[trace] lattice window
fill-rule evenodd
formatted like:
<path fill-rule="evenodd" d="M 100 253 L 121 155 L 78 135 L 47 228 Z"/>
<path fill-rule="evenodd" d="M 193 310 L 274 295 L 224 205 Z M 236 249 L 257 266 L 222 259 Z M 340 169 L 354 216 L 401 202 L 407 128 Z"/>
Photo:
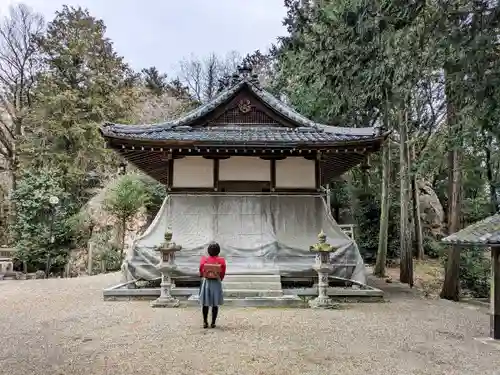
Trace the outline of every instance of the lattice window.
<path fill-rule="evenodd" d="M 263 124 L 268 125 L 273 124 L 277 124 L 277 122 L 263 112 L 254 108 L 251 109 L 250 112 L 245 113 L 241 112 L 239 108 L 235 107 L 225 112 L 217 118 L 210 123 L 217 124 Z"/>

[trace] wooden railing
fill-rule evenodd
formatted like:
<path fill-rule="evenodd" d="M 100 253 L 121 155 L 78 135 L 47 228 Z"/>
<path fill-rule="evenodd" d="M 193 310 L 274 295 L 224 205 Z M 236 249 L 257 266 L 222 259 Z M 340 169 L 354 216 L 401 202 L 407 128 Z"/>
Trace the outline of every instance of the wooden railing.
<path fill-rule="evenodd" d="M 347 235 L 354 241 L 355 240 L 354 235 L 354 231 L 355 225 L 353 224 L 343 224 L 339 225 L 341 230 Z"/>

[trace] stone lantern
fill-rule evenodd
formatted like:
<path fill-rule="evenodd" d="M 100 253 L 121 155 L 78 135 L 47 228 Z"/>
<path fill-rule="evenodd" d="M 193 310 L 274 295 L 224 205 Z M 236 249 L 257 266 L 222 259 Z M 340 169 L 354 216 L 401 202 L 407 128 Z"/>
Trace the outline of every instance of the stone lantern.
<path fill-rule="evenodd" d="M 313 268 L 318 274 L 318 296 L 309 302 L 310 307 L 317 308 L 330 308 L 334 306 L 333 302 L 328 296 L 327 292 L 328 284 L 328 276 L 332 269 L 329 259 L 331 253 L 337 250 L 337 248 L 327 243 L 325 234 L 322 230 L 318 235 L 318 243 L 310 247 L 310 251 L 316 254 L 316 261 Z"/>
<path fill-rule="evenodd" d="M 160 252 L 160 262 L 157 267 L 161 274 L 161 283 L 160 288 L 161 292 L 160 297 L 151 303 L 151 307 L 178 307 L 180 304 L 179 300 L 175 298 L 171 295 L 172 283 L 172 273 L 176 270 L 175 259 L 175 253 L 181 250 L 182 247 L 172 242 L 172 230 L 167 229 L 164 236 L 165 241 L 158 247 L 154 250 Z"/>

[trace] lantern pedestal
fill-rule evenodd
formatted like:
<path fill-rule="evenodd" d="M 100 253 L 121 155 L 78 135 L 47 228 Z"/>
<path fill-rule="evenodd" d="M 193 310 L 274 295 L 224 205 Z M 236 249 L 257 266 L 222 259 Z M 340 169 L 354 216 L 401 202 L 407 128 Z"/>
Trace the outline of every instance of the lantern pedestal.
<path fill-rule="evenodd" d="M 165 234 L 165 242 L 159 247 L 155 249 L 161 253 L 161 258 L 160 263 L 157 267 L 161 273 L 160 296 L 159 298 L 151 302 L 151 307 L 172 308 L 180 306 L 180 301 L 171 295 L 172 283 L 172 273 L 176 270 L 177 266 L 175 264 L 175 253 L 181 250 L 181 246 L 171 241 L 172 237 L 172 232 L 168 230 Z"/>
<path fill-rule="evenodd" d="M 161 270 L 162 280 L 160 286 L 160 297 L 157 299 L 151 302 L 151 307 L 158 307 L 171 308 L 180 306 L 180 301 L 171 295 L 172 283 L 170 273 L 174 269 L 165 269 Z"/>
<path fill-rule="evenodd" d="M 328 275 L 332 270 L 332 266 L 327 263 L 321 260 L 325 258 L 325 254 L 328 258 L 329 253 L 323 253 L 317 255 L 317 263 L 312 267 L 318 274 L 318 296 L 314 299 L 309 302 L 309 306 L 313 308 L 322 308 L 326 309 L 335 307 L 336 305 L 328 296 L 327 292 L 328 284 Z"/>

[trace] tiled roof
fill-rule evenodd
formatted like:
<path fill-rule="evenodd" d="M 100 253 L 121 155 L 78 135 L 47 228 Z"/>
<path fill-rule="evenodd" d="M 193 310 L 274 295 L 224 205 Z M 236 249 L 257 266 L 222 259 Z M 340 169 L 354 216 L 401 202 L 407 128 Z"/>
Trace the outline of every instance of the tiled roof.
<path fill-rule="evenodd" d="M 455 244 L 472 245 L 481 245 L 485 246 L 494 245 L 500 245 L 500 214 L 496 214 L 483 220 L 473 224 L 443 239 L 443 242 Z"/>
<path fill-rule="evenodd" d="M 178 128 L 174 129 L 165 129 L 160 131 L 150 132 L 139 132 L 113 131 L 115 137 L 138 140 L 157 140 L 213 142 L 214 143 L 220 142 L 226 144 L 231 143 L 246 144 L 244 143 L 253 144 L 260 143 L 268 144 L 275 143 L 284 144 L 291 143 L 295 144 L 306 143 L 324 143 L 356 141 L 373 139 L 373 136 L 367 135 L 358 135 L 327 132 L 322 129 L 304 128 L 287 128 L 272 126 L 232 126 L 230 127 Z"/>
<path fill-rule="evenodd" d="M 244 75 L 234 82 L 232 86 L 224 90 L 212 100 L 176 120 L 155 124 L 131 125 L 108 123 L 101 127 L 102 134 L 106 137 L 148 140 L 177 140 L 244 141 L 274 141 L 279 142 L 286 141 L 299 142 L 297 141 L 320 142 L 342 141 L 374 138 L 380 135 L 379 129 L 373 127 L 357 128 L 337 127 L 317 123 L 306 118 L 262 88 L 249 76 Z M 297 124 L 298 128 L 284 128 L 280 130 L 275 127 L 253 127 L 246 129 L 236 126 L 232 129 L 228 128 L 217 128 L 191 129 L 190 124 L 208 114 L 229 100 L 240 91 L 245 86 L 265 104 L 290 121 Z"/>

